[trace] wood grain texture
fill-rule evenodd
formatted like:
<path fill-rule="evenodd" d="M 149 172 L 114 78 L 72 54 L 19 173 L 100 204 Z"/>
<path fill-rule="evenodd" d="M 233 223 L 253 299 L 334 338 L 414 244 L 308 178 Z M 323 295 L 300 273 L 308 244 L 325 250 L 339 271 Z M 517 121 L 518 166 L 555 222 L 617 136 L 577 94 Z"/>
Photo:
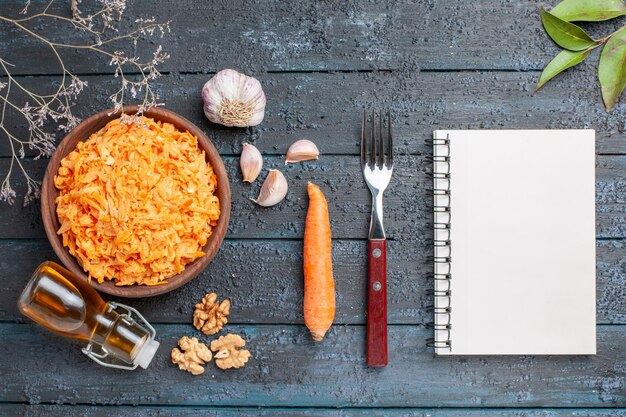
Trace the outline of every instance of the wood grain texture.
<path fill-rule="evenodd" d="M 232 208 L 227 238 L 302 238 L 307 205 L 306 185 L 309 180 L 320 186 L 328 199 L 333 238 L 367 238 L 371 201 L 371 196 L 362 178 L 358 157 L 349 157 L 322 155 L 319 160 L 284 166 L 284 157 L 274 156 L 265 158 L 264 172 L 253 185 L 242 182 L 238 158 L 232 157 L 223 158 L 231 182 Z M 409 239 L 416 241 L 419 248 L 429 245 L 432 239 L 432 196 L 428 190 L 432 185 L 432 178 L 428 172 L 432 164 L 427 163 L 424 156 L 395 154 L 394 176 L 385 194 L 385 227 L 388 238 L 392 240 Z M 596 233 L 599 238 L 626 238 L 626 201 L 623 197 L 626 193 L 626 156 L 598 156 L 596 163 Z M 3 208 L 0 220 L 0 238 L 39 238 L 44 236 L 38 209 L 32 205 L 26 207 L 17 204 Z M 279 169 L 285 174 L 290 188 L 286 199 L 276 206 L 269 208 L 258 207 L 249 199 L 256 197 L 269 168 Z M 46 160 L 25 160 L 24 164 L 35 177 L 42 178 Z M 15 188 L 22 194 L 26 191 L 22 178 L 15 179 Z M 0 172 L 6 170 L 10 161 L 0 158 Z"/>
<path fill-rule="evenodd" d="M 388 361 L 388 339 L 387 335 L 388 319 L 387 278 L 387 261 L 386 240 L 382 239 L 378 240 L 368 239 L 367 255 L 368 259 L 367 264 L 368 271 L 367 288 L 366 347 L 366 362 L 369 367 L 383 367 L 387 365 Z M 375 251 L 378 251 L 378 256 L 374 256 Z"/>
<path fill-rule="evenodd" d="M 492 0 L 475 1 L 470 8 L 461 0 L 404 0 L 391 3 L 382 1 L 336 0 L 290 2 L 247 0 L 214 1 L 209 4 L 188 0 L 172 3 L 160 1 L 156 8 L 149 0 L 130 1 L 122 31 L 134 17 L 149 17 L 156 14 L 158 21 L 171 21 L 171 33 L 153 41 L 171 54 L 171 59 L 163 65 L 163 71 L 212 72 L 231 67 L 247 71 L 313 71 L 391 69 L 492 69 L 540 70 L 558 51 L 543 32 L 539 15 L 539 7 L 557 3 L 537 0 L 508 1 Z M 8 41 L 0 43 L 0 55 L 17 66 L 16 73 L 37 74 L 59 73 L 54 56 L 35 39 L 24 37 L 20 30 L 3 24 L 1 28 Z M 68 67 L 79 73 L 113 72 L 106 58 L 73 51 L 64 52 Z M 58 23 L 54 31 L 40 20 L 30 24 L 59 42 L 82 43 L 72 31 Z M 620 25 L 618 21 L 588 26 L 594 37 L 609 33 Z M 16 0 L 0 2 L 0 13 L 17 16 L 23 5 Z M 51 10 L 69 16 L 69 4 L 60 2 Z M 47 1 L 34 1 L 30 11 L 42 10 Z"/>
<path fill-rule="evenodd" d="M 167 107 L 194 122 L 209 135 L 225 159 L 233 190 L 233 217 L 225 242 L 213 263 L 196 279 L 172 293 L 145 300 L 127 301 L 156 323 L 162 347 L 149 370 L 127 373 L 100 368 L 82 355 L 77 347 L 21 321 L 14 302 L 36 264 L 55 257 L 44 236 L 37 205 L 0 207 L 0 376 L 0 416 L 54 417 L 59 416 L 223 416 L 582 417 L 626 417 L 626 199 L 625 98 L 608 114 L 604 112 L 596 79 L 597 53 L 532 94 L 541 69 L 558 51 L 542 30 L 538 10 L 557 3 L 537 0 L 399 0 L 330 0 L 287 2 L 278 0 L 152 1 L 129 1 L 124 26 L 138 14 L 172 21 L 172 33 L 158 42 L 172 55 L 156 85 Z M 424 345 L 431 332 L 418 325 L 433 319 L 425 307 L 433 301 L 425 293 L 431 286 L 431 203 L 425 141 L 436 128 L 591 128 L 597 130 L 597 282 L 598 356 L 437 358 Z M 369 195 L 358 171 L 359 108 L 372 106 L 392 108 L 400 164 L 387 196 L 386 225 L 392 239 L 388 243 L 390 365 L 381 371 L 365 368 L 366 239 L 369 214 Z M 333 251 L 338 298 L 337 322 L 322 345 L 314 345 L 302 323 L 301 239 L 306 209 L 305 183 L 311 178 L 322 186 L 329 198 L 334 238 Z M 167 355 L 180 336 L 196 334 L 190 322 L 194 302 L 213 289 L 233 302 L 228 330 L 245 336 L 254 357 L 244 369 L 223 373 L 210 364 L 202 377 L 192 377 L 171 365 Z M 258 76 L 268 97 L 267 117 L 258 129 L 229 129 L 209 123 L 203 115 L 199 89 L 215 71 L 230 67 Z M 60 70 L 39 43 L 0 23 L 0 56 L 15 64 L 20 83 L 50 89 Z M 287 201 L 272 209 L 257 208 L 247 198 L 256 196 L 263 176 L 252 187 L 240 183 L 237 158 L 243 142 L 253 142 L 266 156 L 266 167 L 283 169 L 291 186 Z M 90 84 L 76 102 L 76 114 L 82 119 L 111 106 L 106 99 L 119 85 L 106 61 L 65 50 L 68 66 Z M 311 138 L 322 152 L 320 162 L 282 166 L 282 156 L 293 140 Z M 77 40 L 60 24 L 35 23 L 36 27 L 62 41 Z M 595 37 L 602 36 L 625 23 L 625 19 L 585 26 Z M 18 15 L 22 1 L 0 1 L 0 14 Z M 23 160 L 36 179 L 42 179 L 46 161 Z M 10 150 L 0 137 L 0 174 L 6 172 Z M 9 113 L 6 126 L 24 136 L 22 121 Z M 33 0 L 31 10 L 42 9 L 47 0 Z M 53 6 L 68 14 L 68 2 L 60 1 Z M 15 177 L 16 188 L 23 193 L 24 182 Z"/>
<path fill-rule="evenodd" d="M 622 100 L 610 114 L 604 111 L 599 90 L 590 79 L 589 69 L 573 69 L 552 81 L 537 93 L 532 93 L 539 74 L 506 72 L 421 73 L 417 71 L 397 71 L 389 73 L 319 73 L 311 74 L 291 73 L 258 75 L 268 99 L 265 119 L 259 127 L 244 129 L 224 127 L 210 123 L 203 114 L 200 90 L 211 75 L 167 75 L 157 81 L 157 86 L 166 107 L 189 119 L 207 133 L 222 155 L 239 155 L 243 142 L 253 142 L 263 153 L 283 155 L 294 141 L 303 138 L 311 139 L 317 144 L 322 154 L 337 154 L 358 155 L 359 149 L 361 107 L 391 108 L 394 118 L 394 141 L 399 153 L 416 154 L 430 152 L 423 140 L 431 137 L 434 129 L 573 128 L 594 128 L 597 132 L 596 149 L 598 153 L 626 154 L 624 115 L 626 101 Z M 111 106 L 108 98 L 119 86 L 119 80 L 109 76 L 87 76 L 88 87 L 78 98 L 74 110 L 77 116 L 85 118 Z M 27 86 L 46 93 L 52 88 L 54 77 L 28 77 L 19 79 Z M 11 111 L 7 111 L 7 127 L 22 137 L 27 128 L 23 120 Z M 0 156 L 12 155 L 5 139 L 0 141 Z M 26 154 L 32 156 L 33 152 L 26 148 Z"/>
<path fill-rule="evenodd" d="M 478 409 L 412 408 L 383 408 L 360 409 L 356 408 L 340 409 L 316 408 L 311 409 L 242 407 L 231 408 L 201 407 L 192 406 L 186 407 L 171 406 L 166 408 L 138 406 L 109 406 L 105 407 L 91 406 L 49 405 L 12 405 L 0 405 L 0 416 L 13 417 L 88 417 L 121 417 L 125 416 L 146 417 L 262 417 L 270 416 L 275 417 L 418 417 L 599 417 L 623 417 L 626 413 L 626 409 L 490 409 L 482 408 Z"/>
<path fill-rule="evenodd" d="M 160 325 L 155 327 L 162 346 L 146 371 L 128 372 L 102 368 L 83 355 L 78 348 L 29 324 L 0 324 L 0 357 L 12 357 L 0 362 L 0 374 L 12 376 L 0 386 L 0 401 L 37 403 L 52 402 L 61 404 L 86 403 L 156 405 L 293 406 L 448 407 L 608 407 L 626 407 L 626 370 L 623 353 L 626 336 L 623 326 L 598 326 L 598 356 L 519 356 L 437 357 L 424 345 L 431 332 L 412 326 L 389 326 L 390 361 L 386 368 L 372 370 L 366 367 L 364 361 L 365 326 L 333 326 L 323 343 L 313 343 L 305 326 L 228 325 L 227 330 L 242 335 L 252 356 L 245 368 L 229 372 L 221 371 L 211 363 L 201 377 L 193 377 L 170 363 L 170 351 L 181 336 L 195 333 L 191 325 Z"/>
<path fill-rule="evenodd" d="M 208 292 L 215 291 L 220 295 L 231 300 L 232 306 L 229 321 L 233 323 L 282 323 L 299 324 L 303 322 L 302 311 L 303 282 L 301 264 L 302 242 L 289 240 L 231 240 L 227 239 L 212 264 L 198 277 L 183 287 L 169 294 L 146 300 L 114 300 L 127 303 L 136 308 L 152 322 L 165 323 L 190 323 L 194 305 Z M 422 324 L 433 320 L 432 313 L 425 309 L 433 300 L 425 292 L 433 286 L 431 280 L 432 266 L 425 259 L 433 253 L 429 247 L 419 247 L 412 241 L 388 241 L 388 321 L 397 324 Z M 333 260 L 337 299 L 336 324 L 365 324 L 366 302 L 366 241 L 334 240 L 333 245 Z M 0 281 L 0 321 L 23 320 L 14 302 L 36 266 L 45 260 L 55 258 L 47 241 L 0 240 L 0 276 L 5 278 Z M 609 240 L 597 242 L 597 322 L 603 324 L 626 324 L 626 242 L 621 240 Z"/>

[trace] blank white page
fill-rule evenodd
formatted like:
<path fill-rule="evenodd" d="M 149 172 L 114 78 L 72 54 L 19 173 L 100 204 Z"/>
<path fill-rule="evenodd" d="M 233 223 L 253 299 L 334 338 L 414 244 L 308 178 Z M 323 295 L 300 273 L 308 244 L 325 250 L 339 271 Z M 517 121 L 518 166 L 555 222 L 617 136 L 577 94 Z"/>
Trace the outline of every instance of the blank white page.
<path fill-rule="evenodd" d="M 435 132 L 435 138 L 450 137 L 450 214 L 451 262 L 450 333 L 451 349 L 436 349 L 439 354 L 596 354 L 595 277 L 595 132 L 591 130 L 450 130 Z"/>

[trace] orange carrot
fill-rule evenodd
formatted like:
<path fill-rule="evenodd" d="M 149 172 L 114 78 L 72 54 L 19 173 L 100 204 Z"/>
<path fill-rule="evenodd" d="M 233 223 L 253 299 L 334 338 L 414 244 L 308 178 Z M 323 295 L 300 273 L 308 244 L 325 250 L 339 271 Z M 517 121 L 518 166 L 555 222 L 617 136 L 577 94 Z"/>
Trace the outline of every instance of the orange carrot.
<path fill-rule="evenodd" d="M 308 185 L 309 205 L 305 224 L 304 243 L 304 321 L 312 336 L 315 341 L 321 341 L 332 324 L 335 313 L 335 288 L 332 270 L 332 243 L 328 207 L 324 195 L 319 187 L 309 182 Z"/>

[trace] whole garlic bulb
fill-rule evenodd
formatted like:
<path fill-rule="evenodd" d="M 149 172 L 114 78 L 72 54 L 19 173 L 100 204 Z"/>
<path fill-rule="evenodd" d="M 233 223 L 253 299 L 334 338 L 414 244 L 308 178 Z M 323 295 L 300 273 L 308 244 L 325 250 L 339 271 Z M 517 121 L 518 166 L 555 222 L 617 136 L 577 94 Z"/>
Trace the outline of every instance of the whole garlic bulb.
<path fill-rule="evenodd" d="M 266 102 L 266 97 L 258 80 L 231 69 L 226 69 L 219 72 L 204 84 L 202 91 L 202 95 L 204 103 L 204 112 L 207 118 L 212 122 L 228 126 L 245 127 L 258 125 L 263 121 Z"/>

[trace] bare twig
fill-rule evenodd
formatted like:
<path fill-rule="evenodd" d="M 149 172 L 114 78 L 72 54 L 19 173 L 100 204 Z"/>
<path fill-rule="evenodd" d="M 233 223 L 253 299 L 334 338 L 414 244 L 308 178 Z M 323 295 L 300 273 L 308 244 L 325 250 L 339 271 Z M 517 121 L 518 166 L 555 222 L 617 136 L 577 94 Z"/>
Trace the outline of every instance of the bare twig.
<path fill-rule="evenodd" d="M 25 155 L 25 146 L 37 152 L 36 158 L 51 155 L 55 148 L 56 136 L 44 128 L 52 120 L 60 131 L 69 131 L 79 123 L 79 119 L 72 114 L 72 106 L 76 98 L 87 86 L 87 82 L 82 80 L 67 67 L 63 59 L 63 53 L 67 50 L 83 50 L 106 57 L 114 70 L 114 77 L 120 79 L 120 86 L 110 97 L 115 110 L 122 110 L 126 99 L 138 100 L 140 113 L 149 108 L 160 105 L 158 96 L 153 88 L 153 82 L 160 74 L 157 67 L 170 57 L 162 51 L 161 46 L 157 46 L 149 59 L 144 60 L 115 49 L 113 45 L 128 45 L 134 48 L 143 37 L 158 35 L 162 36 L 169 31 L 169 23 L 158 23 L 153 19 L 138 18 L 134 21 L 135 27 L 125 33 L 119 33 L 116 24 L 121 18 L 126 6 L 126 0 L 97 0 L 99 7 L 95 12 L 84 13 L 79 9 L 80 0 L 70 0 L 71 17 L 59 15 L 49 11 L 52 1 L 40 12 L 27 15 L 31 1 L 27 1 L 19 19 L 0 15 L 0 22 L 15 27 L 26 36 L 30 36 L 37 40 L 54 55 L 60 70 L 59 80 L 55 80 L 54 94 L 41 94 L 37 90 L 22 83 L 12 75 L 11 70 L 14 66 L 0 56 L 0 76 L 4 73 L 5 82 L 0 78 L 0 104 L 2 111 L 0 118 L 0 137 L 5 136 L 13 155 L 7 173 L 0 186 L 0 200 L 12 204 L 17 195 L 10 182 L 15 168 L 19 168 L 26 180 L 27 190 L 24 200 L 25 205 L 38 196 L 40 183 L 30 177 L 21 160 Z M 82 43 L 73 44 L 58 42 L 28 25 L 32 22 L 40 23 L 46 20 L 60 21 L 71 25 L 81 37 Z M 28 139 L 18 138 L 4 123 L 9 112 L 21 117 L 28 126 Z M 128 73 L 139 74 L 131 78 Z"/>

